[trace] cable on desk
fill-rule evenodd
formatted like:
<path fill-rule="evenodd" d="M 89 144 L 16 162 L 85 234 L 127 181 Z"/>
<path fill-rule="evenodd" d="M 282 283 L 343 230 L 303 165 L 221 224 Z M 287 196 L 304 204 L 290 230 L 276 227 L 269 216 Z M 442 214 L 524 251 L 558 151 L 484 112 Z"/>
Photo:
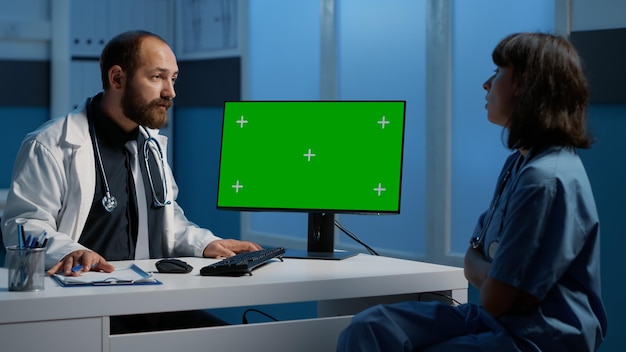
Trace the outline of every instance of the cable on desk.
<path fill-rule="evenodd" d="M 438 292 L 423 292 L 418 294 L 418 300 L 422 301 L 421 300 L 422 295 L 424 295 L 428 294 L 442 297 L 447 299 L 452 302 L 456 305 L 461 305 L 461 303 L 452 297 L 448 295 Z"/>
<path fill-rule="evenodd" d="M 355 241 L 363 246 L 368 250 L 370 254 L 378 256 L 379 254 L 373 249 L 366 244 L 361 240 L 358 237 L 358 236 L 351 232 L 342 225 L 340 224 L 338 220 L 334 221 L 335 226 Z"/>
<path fill-rule="evenodd" d="M 248 312 L 255 312 L 265 316 L 273 320 L 274 321 L 278 322 L 279 320 L 266 313 L 259 310 L 257 309 L 251 308 L 246 310 L 245 310 L 242 316 L 242 324 L 248 324 L 248 321 L 246 316 Z"/>

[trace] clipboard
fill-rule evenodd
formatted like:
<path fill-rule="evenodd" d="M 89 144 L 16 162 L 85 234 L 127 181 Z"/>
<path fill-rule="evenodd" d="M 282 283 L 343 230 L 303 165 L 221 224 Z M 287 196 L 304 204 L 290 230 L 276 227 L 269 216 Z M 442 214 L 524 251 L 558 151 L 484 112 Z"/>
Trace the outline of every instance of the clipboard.
<path fill-rule="evenodd" d="M 134 264 L 125 268 L 117 268 L 114 272 L 109 273 L 98 271 L 92 271 L 86 272 L 79 276 L 66 276 L 63 274 L 55 274 L 51 276 L 62 286 L 67 287 L 92 286 L 107 286 L 130 285 L 159 285 L 163 283 L 156 279 L 152 273 L 146 272 Z"/>

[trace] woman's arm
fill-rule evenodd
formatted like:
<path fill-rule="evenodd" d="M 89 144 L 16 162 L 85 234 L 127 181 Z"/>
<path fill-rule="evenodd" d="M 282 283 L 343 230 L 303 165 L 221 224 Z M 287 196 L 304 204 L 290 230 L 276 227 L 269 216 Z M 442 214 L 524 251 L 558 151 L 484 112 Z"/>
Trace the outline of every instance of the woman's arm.
<path fill-rule="evenodd" d="M 539 303 L 538 299 L 530 294 L 515 287 L 495 279 L 488 277 L 484 282 L 480 292 L 480 298 L 481 304 L 486 311 L 496 318 L 506 314 L 526 314 L 531 312 L 536 308 Z"/>
<path fill-rule="evenodd" d="M 480 248 L 474 248 L 470 245 L 466 253 L 464 261 L 464 273 L 467 280 L 475 287 L 480 290 L 484 282 L 487 278 L 487 274 L 489 270 L 491 263 L 486 260 L 483 255 Z"/>
<path fill-rule="evenodd" d="M 495 279 L 488 277 L 488 272 L 491 265 L 484 257 L 480 249 L 469 246 L 465 256 L 465 261 L 464 272 L 468 281 L 480 291 L 480 302 L 484 309 L 494 317 L 498 317 L 505 314 L 513 312 L 518 313 L 525 313 L 535 308 L 539 301 L 537 298 L 515 287 Z"/>

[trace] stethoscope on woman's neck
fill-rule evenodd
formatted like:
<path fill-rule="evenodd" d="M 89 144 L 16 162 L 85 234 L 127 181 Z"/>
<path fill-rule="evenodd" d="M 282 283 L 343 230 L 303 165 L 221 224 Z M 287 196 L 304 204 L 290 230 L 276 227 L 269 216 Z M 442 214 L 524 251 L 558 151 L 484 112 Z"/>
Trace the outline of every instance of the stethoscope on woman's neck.
<path fill-rule="evenodd" d="M 168 198 L 168 188 L 165 168 L 164 155 L 161 147 L 157 139 L 150 135 L 149 131 L 141 125 L 138 130 L 144 135 L 143 150 L 144 160 L 153 199 L 153 207 L 163 207 L 172 203 Z M 112 212 L 118 205 L 117 199 L 111 193 L 102 160 L 97 137 L 93 112 L 94 104 L 91 98 L 87 102 L 86 112 L 97 157 L 97 161 L 103 180 L 105 193 L 102 199 L 102 205 L 107 212 Z M 153 181 L 149 164 L 149 157 L 151 150 L 154 155 L 154 149 L 158 154 L 162 173 L 161 174 L 162 185 L 164 194 L 162 202 L 157 196 Z M 150 148 L 151 143 L 155 148 Z"/>
<path fill-rule="evenodd" d="M 516 159 L 505 172 L 499 185 L 489 209 L 482 228 L 479 234 L 471 239 L 470 244 L 475 249 L 481 245 L 492 220 L 496 209 L 498 207 L 506 186 L 512 176 L 512 174 L 518 170 L 527 158 L 528 151 L 524 152 L 520 151 L 520 155 Z M 492 248 L 488 248 L 488 254 L 489 252 L 492 259 L 497 249 L 497 239 L 494 243 L 496 247 Z"/>

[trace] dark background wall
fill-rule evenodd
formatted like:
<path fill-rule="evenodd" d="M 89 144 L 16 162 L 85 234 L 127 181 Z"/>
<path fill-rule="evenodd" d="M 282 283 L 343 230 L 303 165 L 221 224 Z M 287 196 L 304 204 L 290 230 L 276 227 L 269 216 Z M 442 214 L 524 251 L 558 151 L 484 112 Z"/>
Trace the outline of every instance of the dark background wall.
<path fill-rule="evenodd" d="M 241 63 L 239 58 L 220 59 L 185 61 L 179 63 L 180 77 L 176 85 L 177 94 L 174 113 L 176 121 L 174 127 L 174 139 L 176 143 L 173 166 L 177 182 L 187 187 L 180 187 L 178 201 L 186 212 L 187 216 L 200 226 L 211 229 L 216 235 L 231 238 L 240 238 L 239 212 L 217 210 L 217 171 L 219 167 L 223 106 L 225 101 L 240 101 L 240 79 Z"/>
<path fill-rule="evenodd" d="M 25 135 L 47 120 L 49 116 L 49 107 L 50 65 L 48 61 L 24 61 L 0 60 L 0 69 L 3 73 L 3 84 L 0 84 L 0 189 L 9 188 L 13 162 L 22 140 Z"/>

